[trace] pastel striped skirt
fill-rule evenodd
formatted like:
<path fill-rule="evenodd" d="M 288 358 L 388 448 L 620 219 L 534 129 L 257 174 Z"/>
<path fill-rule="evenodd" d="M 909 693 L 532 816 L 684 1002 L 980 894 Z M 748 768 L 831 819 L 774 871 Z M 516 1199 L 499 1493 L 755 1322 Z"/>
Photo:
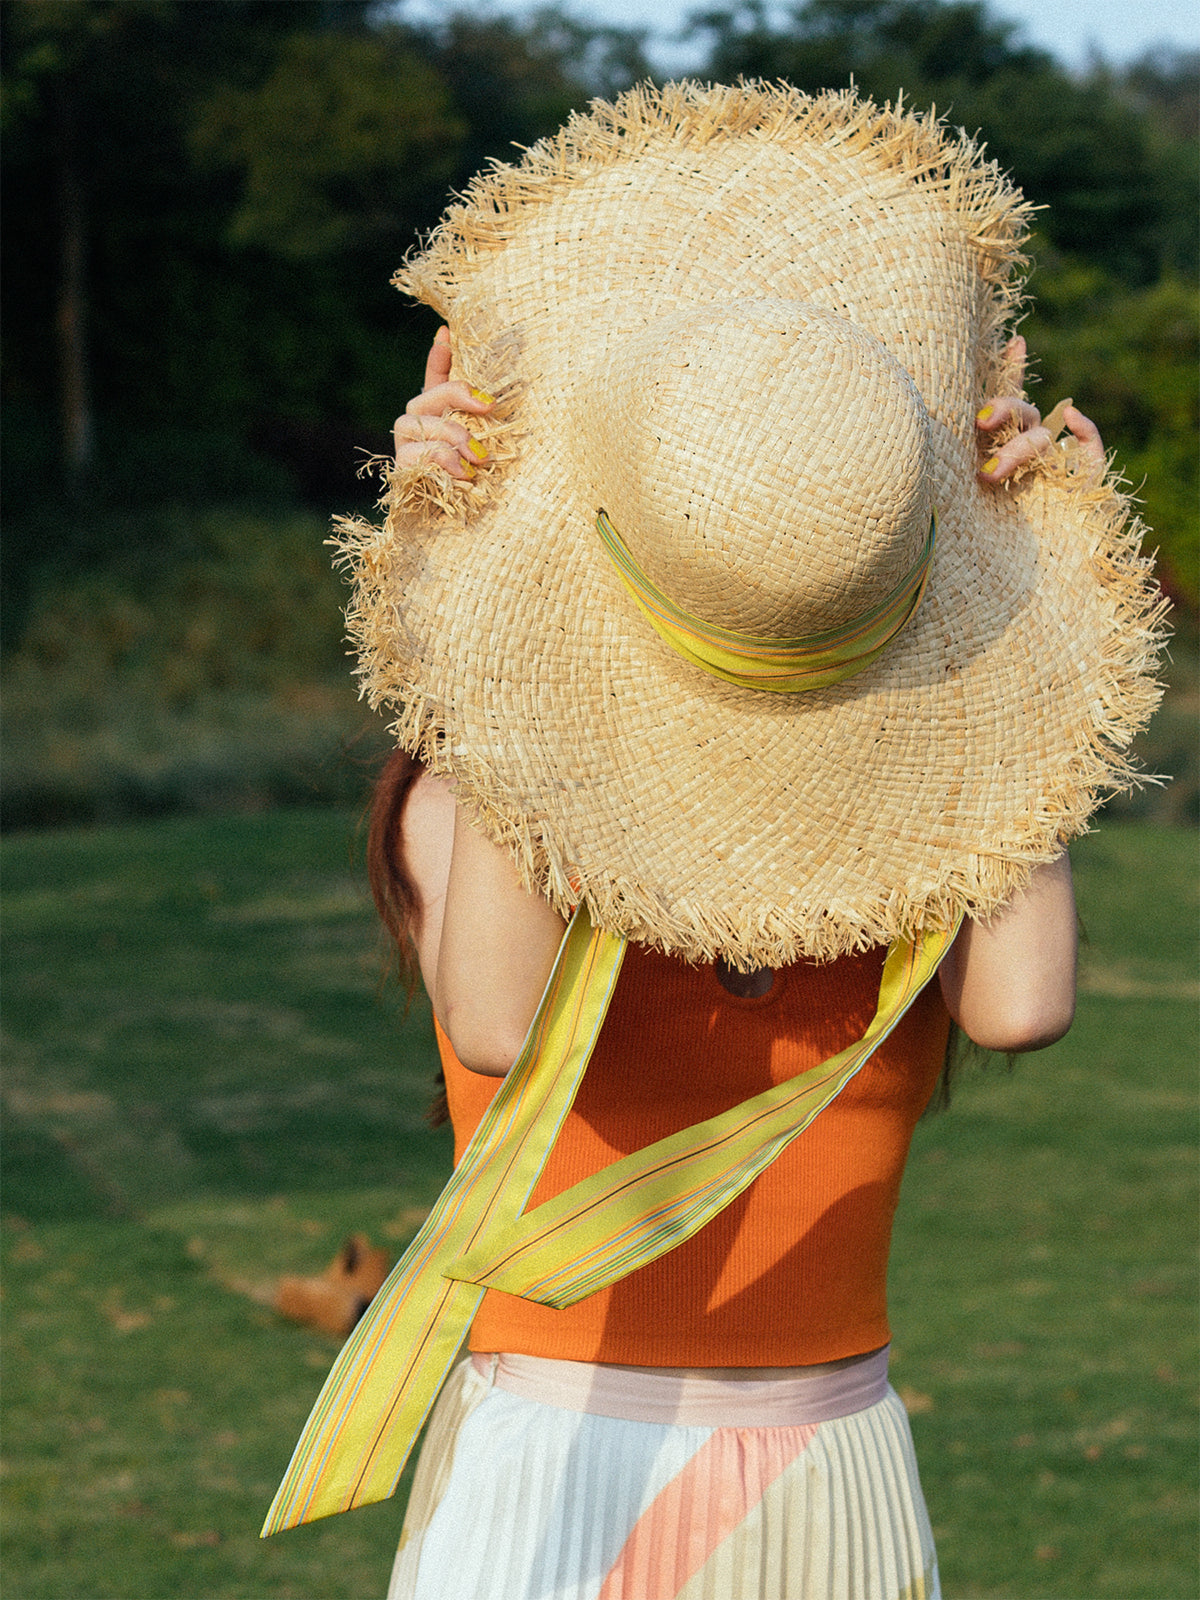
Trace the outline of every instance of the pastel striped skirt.
<path fill-rule="evenodd" d="M 886 1382 L 886 1351 L 874 1365 L 820 1378 L 776 1379 L 752 1384 L 687 1380 L 686 1396 L 643 1372 L 505 1356 L 464 1361 L 449 1379 L 429 1424 L 387 1600 L 940 1600 L 935 1553 L 904 1407 Z"/>

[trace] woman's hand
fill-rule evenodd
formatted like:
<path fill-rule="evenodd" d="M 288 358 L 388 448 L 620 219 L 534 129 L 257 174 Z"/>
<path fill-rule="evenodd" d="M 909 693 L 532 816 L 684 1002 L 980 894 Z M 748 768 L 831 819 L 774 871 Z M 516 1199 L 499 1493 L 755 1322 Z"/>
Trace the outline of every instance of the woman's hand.
<path fill-rule="evenodd" d="M 976 425 L 984 458 L 978 474 L 982 481 L 994 484 L 1004 481 L 1051 449 L 1064 424 L 1078 443 L 1080 458 L 1100 473 L 1107 462 L 1102 441 L 1097 426 L 1068 400 L 1061 402 L 1044 421 L 1036 407 L 1021 399 L 1008 397 L 989 400 L 977 414 Z M 1018 385 L 1023 375 L 1027 354 L 1025 340 L 1019 336 L 1011 340 L 1006 351 L 1007 362 L 1014 369 Z M 1018 420 L 1021 431 L 998 447 L 993 436 L 1014 418 Z"/>
<path fill-rule="evenodd" d="M 395 457 L 397 469 L 434 462 L 454 477 L 466 480 L 474 476 L 477 467 L 488 460 L 488 450 L 466 427 L 446 414 L 455 411 L 485 416 L 495 403 L 493 397 L 460 381 L 450 382 L 451 352 L 449 329 L 440 327 L 427 359 L 424 384 L 421 394 L 409 401 L 404 413 L 394 424 Z"/>

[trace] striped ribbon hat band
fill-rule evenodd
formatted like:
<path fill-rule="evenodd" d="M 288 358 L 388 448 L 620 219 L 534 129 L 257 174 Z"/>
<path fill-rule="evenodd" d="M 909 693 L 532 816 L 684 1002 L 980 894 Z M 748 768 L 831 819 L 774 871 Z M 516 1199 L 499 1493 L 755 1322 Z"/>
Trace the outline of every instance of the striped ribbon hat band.
<path fill-rule="evenodd" d="M 913 565 L 891 592 L 873 607 L 833 629 L 795 638 L 772 638 L 744 633 L 712 624 L 680 608 L 647 576 L 603 509 L 597 515 L 596 527 L 620 579 L 651 626 L 677 654 L 706 672 L 742 687 L 788 694 L 832 686 L 860 672 L 878 658 L 917 610 L 928 579 L 936 536 L 936 516 L 931 517 L 929 531 Z"/>

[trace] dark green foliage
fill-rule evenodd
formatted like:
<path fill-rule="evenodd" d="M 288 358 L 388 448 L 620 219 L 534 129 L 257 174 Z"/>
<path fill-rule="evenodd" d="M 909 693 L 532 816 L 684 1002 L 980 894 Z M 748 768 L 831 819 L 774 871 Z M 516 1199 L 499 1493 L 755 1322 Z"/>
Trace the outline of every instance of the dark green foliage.
<path fill-rule="evenodd" d="M 109 508 L 253 499 L 345 510 L 363 497 L 354 477 L 362 457 L 387 448 L 389 423 L 419 381 L 433 317 L 405 310 L 388 281 L 402 256 L 481 161 L 548 133 L 595 88 L 622 88 L 645 69 L 634 37 L 545 14 L 534 22 L 475 25 L 454 17 L 439 31 L 380 24 L 375 6 L 199 0 L 13 0 L 0 10 L 5 62 L 5 501 L 9 518 L 49 514 L 58 519 L 56 549 L 73 556 L 96 544 L 92 522 Z M 19 538 L 5 543 L 7 649 L 19 635 L 26 596 L 41 576 L 40 546 Z"/>
<path fill-rule="evenodd" d="M 55 317 L 64 315 L 58 259 L 65 225 L 61 196 L 68 175 L 79 192 L 86 272 L 75 316 L 85 345 L 88 404 L 108 430 L 73 483 L 75 509 L 119 501 L 134 481 L 141 504 L 177 498 L 171 478 L 195 459 L 187 435 L 201 434 L 235 455 L 253 447 L 308 475 L 317 494 L 352 495 L 355 463 L 347 432 L 371 420 L 363 442 L 381 445 L 394 405 L 388 380 L 396 360 L 395 305 L 386 278 L 420 222 L 436 214 L 449 173 L 457 126 L 436 103 L 438 86 L 399 37 L 366 30 L 366 7 L 189 3 L 47 6 L 18 2 L 4 8 L 10 73 L 18 91 L 5 153 L 8 217 L 5 294 L 22 312 L 6 316 L 6 396 L 47 417 L 56 357 Z M 280 147 L 280 119 L 293 130 L 302 89 L 310 109 L 309 166 L 299 168 L 296 145 Z M 315 471 L 306 439 L 288 439 L 285 423 L 318 425 L 330 435 L 324 472 Z M 57 447 L 42 462 L 41 498 L 59 501 L 65 484 Z M 124 442 L 143 434 L 156 449 L 156 471 L 141 475 Z M 262 110 L 272 87 L 276 116 L 258 118 L 258 144 L 246 147 L 245 110 Z M 392 78 L 423 118 L 396 117 Z M 379 196 L 390 185 L 400 193 L 382 217 Z M 294 260 L 307 233 L 316 245 L 303 265 Z M 32 488 L 26 474 L 8 489 L 19 494 Z M 263 187 L 276 199 L 264 212 Z"/>
<path fill-rule="evenodd" d="M 425 43 L 429 58 L 448 85 L 468 129 L 453 186 L 459 188 L 491 159 L 512 159 L 516 147 L 526 147 L 556 130 L 573 110 L 582 109 L 593 95 L 611 97 L 651 74 L 640 44 L 645 32 L 580 24 L 556 7 L 533 8 L 526 18 L 483 17 L 464 9 L 452 10 Z"/>
<path fill-rule="evenodd" d="M 1033 311 L 1022 330 L 1036 356 L 1037 400 L 1047 410 L 1061 394 L 1075 396 L 1097 423 L 1150 528 L 1149 547 L 1159 549 L 1161 579 L 1176 602 L 1193 612 L 1200 592 L 1200 541 L 1197 536 L 1197 505 L 1200 498 L 1200 466 L 1195 442 L 1200 434 L 1200 396 L 1195 379 L 1200 358 L 1200 298 L 1193 283 L 1170 274 L 1143 288 L 1131 288 L 1080 258 L 1066 258 L 1039 240 L 1034 245 L 1035 268 L 1031 282 Z"/>
<path fill-rule="evenodd" d="M 464 127 L 449 111 L 449 96 L 440 78 L 416 56 L 399 30 L 352 38 L 329 34 L 296 34 L 283 41 L 269 75 L 251 89 L 219 84 L 197 109 L 188 144 L 201 167 L 227 167 L 240 175 L 240 197 L 226 228 L 230 245 L 255 247 L 293 263 L 322 258 L 351 247 L 357 250 L 400 249 L 407 240 L 411 219 L 440 194 L 454 170 Z"/>

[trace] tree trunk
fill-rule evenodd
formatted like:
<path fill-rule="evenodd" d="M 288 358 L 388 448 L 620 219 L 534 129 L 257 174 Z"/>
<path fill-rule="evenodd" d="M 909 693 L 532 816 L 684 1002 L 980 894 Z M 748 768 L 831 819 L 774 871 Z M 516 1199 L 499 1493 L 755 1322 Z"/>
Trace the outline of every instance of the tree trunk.
<path fill-rule="evenodd" d="M 88 484 L 94 455 L 94 435 L 86 345 L 86 224 L 84 191 L 78 161 L 73 86 L 68 77 L 59 88 L 60 267 L 56 319 L 60 383 L 60 412 L 62 451 L 68 490 L 74 495 L 81 495 Z"/>

